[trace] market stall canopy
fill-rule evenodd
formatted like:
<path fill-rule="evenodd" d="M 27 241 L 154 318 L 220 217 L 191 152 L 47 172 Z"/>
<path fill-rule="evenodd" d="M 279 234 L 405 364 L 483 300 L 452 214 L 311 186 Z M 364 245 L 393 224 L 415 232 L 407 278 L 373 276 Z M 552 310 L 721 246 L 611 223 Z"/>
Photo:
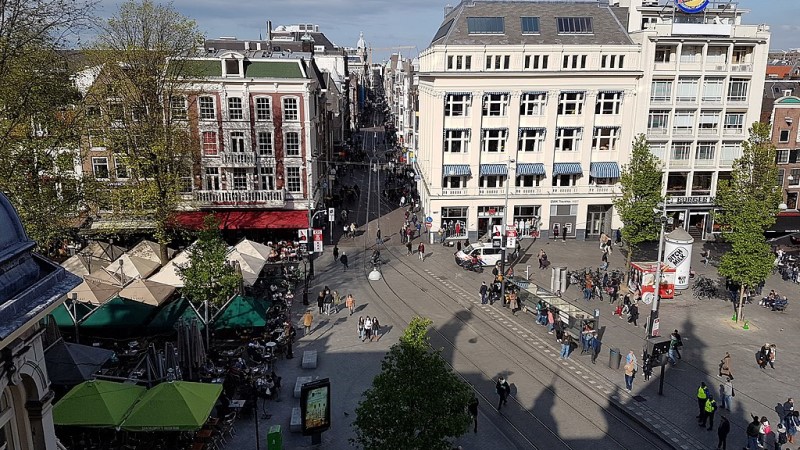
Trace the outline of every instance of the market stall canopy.
<path fill-rule="evenodd" d="M 122 282 L 118 276 L 108 271 L 104 268 L 100 268 L 83 277 L 84 279 L 98 282 L 102 282 L 107 284 L 116 285 L 122 287 Z"/>
<path fill-rule="evenodd" d="M 96 305 L 101 305 L 118 294 L 122 287 L 93 280 L 85 276 L 84 281 L 73 290 L 67 294 L 67 298 L 72 298 L 73 294 L 77 295 L 77 301 L 81 302 L 90 303 Z"/>
<path fill-rule="evenodd" d="M 69 299 L 54 309 L 51 313 L 57 326 L 62 327 L 71 327 L 75 325 L 75 318 L 79 322 L 87 315 L 94 310 L 94 306 L 90 304 L 78 301 L 73 304 L 72 300 Z M 77 315 L 74 319 L 73 315 Z"/>
<path fill-rule="evenodd" d="M 125 254 L 107 266 L 105 270 L 118 276 L 124 281 L 130 280 L 136 278 L 147 278 L 161 267 L 158 262 L 128 254 Z"/>
<path fill-rule="evenodd" d="M 200 327 L 203 328 L 204 324 L 198 312 L 187 298 L 182 297 L 165 305 L 161 308 L 153 319 L 148 323 L 146 327 L 148 331 L 159 332 L 174 330 L 179 322 L 184 322 L 189 323 L 194 320 L 198 321 Z"/>
<path fill-rule="evenodd" d="M 160 266 L 165 263 L 174 256 L 175 250 L 171 248 L 167 248 L 167 261 L 161 261 L 160 251 L 160 246 L 158 243 L 146 240 L 142 240 L 127 252 L 129 255 L 155 262 Z"/>
<path fill-rule="evenodd" d="M 91 241 L 88 245 L 78 252 L 79 255 L 87 257 L 91 261 L 102 261 L 106 263 L 110 262 L 118 258 L 125 253 L 125 248 L 101 241 Z"/>
<path fill-rule="evenodd" d="M 113 356 L 114 352 L 106 349 L 66 342 L 62 340 L 45 350 L 45 359 L 50 380 L 53 384 L 71 386 L 92 379 L 94 374 Z"/>
<path fill-rule="evenodd" d="M 181 277 L 178 270 L 179 266 L 189 265 L 189 257 L 191 249 L 194 244 L 192 244 L 186 249 L 180 252 L 157 272 L 150 277 L 149 280 L 165 284 L 179 288 L 184 287 L 184 281 Z"/>
<path fill-rule="evenodd" d="M 53 418 L 56 425 L 95 427 L 118 427 L 132 407 L 145 391 L 144 387 L 131 384 L 126 384 L 101 380 L 89 380 L 74 387 L 60 400 L 53 406 Z"/>
<path fill-rule="evenodd" d="M 167 300 L 171 298 L 176 291 L 175 287 L 149 280 L 136 279 L 121 290 L 118 295 L 123 298 L 137 301 L 154 306 L 159 306 Z"/>
<path fill-rule="evenodd" d="M 118 296 L 103 304 L 88 315 L 84 319 L 80 324 L 80 328 L 107 329 L 132 329 L 141 327 L 148 323 L 155 310 L 155 307 L 141 302 L 125 299 Z"/>
<path fill-rule="evenodd" d="M 194 431 L 200 429 L 207 420 L 222 390 L 222 384 L 199 383 L 179 381 L 174 381 L 160 384 L 148 390 L 134 406 L 126 418 L 121 424 L 121 428 L 130 431 Z"/>
<path fill-rule="evenodd" d="M 230 250 L 226 256 L 226 260 L 229 262 L 236 262 L 239 266 L 241 270 L 243 281 L 246 286 L 253 286 L 259 278 L 261 271 L 266 263 L 266 259 L 261 259 L 256 257 L 241 253 L 234 248 Z"/>
<path fill-rule="evenodd" d="M 272 248 L 263 244 L 246 239 L 244 239 L 234 246 L 234 250 L 238 251 L 239 253 L 255 257 L 267 261 L 272 250 Z"/>
<path fill-rule="evenodd" d="M 266 324 L 267 311 L 271 303 L 264 300 L 259 300 L 249 297 L 238 295 L 230 300 L 222 309 L 213 320 L 214 329 L 219 330 L 258 327 L 264 327 Z"/>
<path fill-rule="evenodd" d="M 73 274 L 81 277 L 90 273 L 88 265 L 86 259 L 82 256 L 77 254 L 72 256 L 62 263 L 60 264 L 64 269 Z"/>

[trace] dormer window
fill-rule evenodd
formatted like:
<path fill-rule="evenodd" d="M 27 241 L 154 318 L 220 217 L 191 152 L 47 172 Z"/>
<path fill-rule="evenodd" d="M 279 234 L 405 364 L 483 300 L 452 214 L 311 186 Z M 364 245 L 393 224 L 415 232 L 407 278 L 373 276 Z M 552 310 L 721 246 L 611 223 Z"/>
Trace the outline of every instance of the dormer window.
<path fill-rule="evenodd" d="M 238 75 L 240 74 L 239 65 L 239 61 L 235 59 L 226 59 L 225 62 L 226 74 L 230 76 L 231 75 Z"/>

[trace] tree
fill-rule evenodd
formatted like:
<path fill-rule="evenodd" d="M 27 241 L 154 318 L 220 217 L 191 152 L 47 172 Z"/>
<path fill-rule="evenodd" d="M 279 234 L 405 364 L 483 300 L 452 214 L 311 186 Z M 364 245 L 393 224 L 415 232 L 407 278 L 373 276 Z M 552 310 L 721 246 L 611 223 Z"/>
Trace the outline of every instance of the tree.
<path fill-rule="evenodd" d="M 743 299 L 746 291 L 764 281 L 771 274 L 774 259 L 770 247 L 765 241 L 764 232 L 774 223 L 781 199 L 780 187 L 776 183 L 778 172 L 775 162 L 776 150 L 770 139 L 770 124 L 754 123 L 749 132 L 750 138 L 743 143 L 742 156 L 734 162 L 730 180 L 722 181 L 717 189 L 716 204 L 720 208 L 716 214 L 716 222 L 721 224 L 725 240 L 730 243 L 732 249 L 721 257 L 719 273 L 739 285 L 739 297 L 736 320 L 741 320 Z"/>
<path fill-rule="evenodd" d="M 178 266 L 178 272 L 184 283 L 183 294 L 197 305 L 208 301 L 211 305 L 220 306 L 232 296 L 234 295 L 241 285 L 242 278 L 240 273 L 226 261 L 227 245 L 223 239 L 219 230 L 219 222 L 213 214 L 207 214 L 204 219 L 204 223 L 197 240 L 188 250 L 188 263 Z"/>
<path fill-rule="evenodd" d="M 102 128 L 108 149 L 114 152 L 114 158 L 127 168 L 127 180 L 110 191 L 109 203 L 118 217 L 143 219 L 154 223 L 155 238 L 161 246 L 162 261 L 167 260 L 166 249 L 170 240 L 174 213 L 183 200 L 182 195 L 192 183 L 192 167 L 199 157 L 197 133 L 192 133 L 188 123 L 189 103 L 185 94 L 189 89 L 182 80 L 187 56 L 193 54 L 202 37 L 193 21 L 181 15 L 169 5 L 156 4 L 149 0 L 129 0 L 121 5 L 118 14 L 102 25 L 97 40 L 88 53 L 97 67 L 103 68 L 89 101 L 102 112 L 97 124 Z"/>
<path fill-rule="evenodd" d="M 78 91 L 71 84 L 70 52 L 63 51 L 66 40 L 83 28 L 93 8 L 93 3 L 64 0 L 7 0 L 0 3 L 0 162 L 0 188 L 15 206 L 28 234 L 38 244 L 38 251 L 50 255 L 55 253 L 84 204 L 84 196 L 90 189 L 83 183 L 89 180 L 76 176 L 74 169 L 78 157 L 80 118 L 74 107 L 80 100 Z"/>
<path fill-rule="evenodd" d="M 658 159 L 650 152 L 649 145 L 644 135 L 638 135 L 634 142 L 631 153 L 630 163 L 623 166 L 620 178 L 622 195 L 614 200 L 614 205 L 624 225 L 622 229 L 622 237 L 628 248 L 626 266 L 630 267 L 632 255 L 640 244 L 658 239 L 660 232 L 660 225 L 654 218 L 653 209 L 658 207 L 658 203 L 664 201 L 661 193 L 662 175 Z"/>
<path fill-rule="evenodd" d="M 451 448 L 448 439 L 461 435 L 467 431 L 471 421 L 466 408 L 472 394 L 471 387 L 454 374 L 438 352 L 430 348 L 427 330 L 432 321 L 415 316 L 405 330 L 398 343 L 392 346 L 382 363 L 382 370 L 373 381 L 372 387 L 364 393 L 364 398 L 356 408 L 356 436 L 351 442 L 368 450 L 399 448 L 410 450 L 447 450 Z"/>

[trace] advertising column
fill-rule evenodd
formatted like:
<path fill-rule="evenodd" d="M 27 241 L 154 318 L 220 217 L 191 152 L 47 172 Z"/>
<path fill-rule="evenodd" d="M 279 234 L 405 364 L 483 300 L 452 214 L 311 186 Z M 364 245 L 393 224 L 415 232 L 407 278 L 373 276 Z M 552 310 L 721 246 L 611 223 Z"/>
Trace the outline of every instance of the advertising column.
<path fill-rule="evenodd" d="M 664 263 L 675 268 L 675 289 L 681 290 L 689 288 L 689 280 L 691 264 L 691 257 L 694 238 L 687 232 L 681 228 L 678 228 L 665 235 L 664 248 Z"/>

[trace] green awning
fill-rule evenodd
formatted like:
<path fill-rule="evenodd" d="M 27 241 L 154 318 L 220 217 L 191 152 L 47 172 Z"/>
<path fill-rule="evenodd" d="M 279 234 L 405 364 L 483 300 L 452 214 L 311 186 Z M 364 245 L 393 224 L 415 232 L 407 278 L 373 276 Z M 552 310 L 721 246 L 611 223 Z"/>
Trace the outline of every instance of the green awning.
<path fill-rule="evenodd" d="M 249 297 L 238 295 L 234 297 L 214 319 L 214 329 L 218 330 L 256 327 L 264 327 L 266 324 L 267 311 L 271 303 L 265 300 L 259 300 Z"/>
<path fill-rule="evenodd" d="M 222 390 L 222 384 L 198 383 L 179 381 L 175 381 L 160 384 L 148 390 L 134 406 L 129 414 L 120 427 L 129 431 L 192 431 L 200 429 L 207 420 Z"/>
<path fill-rule="evenodd" d="M 182 297 L 161 307 L 156 316 L 145 326 L 149 331 L 158 332 L 173 331 L 179 322 L 184 321 L 189 322 L 193 320 L 198 320 L 200 328 L 204 328 L 205 325 L 195 309 L 186 298 Z"/>
<path fill-rule="evenodd" d="M 101 380 L 89 380 L 74 387 L 60 400 L 56 403 L 53 409 L 53 419 L 56 425 L 61 425 L 91 427 L 116 427 L 120 425 L 128 412 L 145 391 L 144 387 L 131 384 L 126 384 Z"/>
<path fill-rule="evenodd" d="M 81 328 L 87 328 L 98 329 L 102 328 L 111 329 L 131 329 L 144 326 L 152 316 L 156 308 L 150 305 L 136 301 L 116 297 L 100 306 L 90 314 L 79 324 Z"/>
<path fill-rule="evenodd" d="M 72 300 L 68 300 L 64 303 L 63 303 L 54 309 L 51 313 L 57 326 L 62 327 L 74 327 L 74 322 L 70 313 L 73 311 Z M 77 318 L 79 322 L 95 308 L 91 305 L 83 302 L 76 302 Z"/>

